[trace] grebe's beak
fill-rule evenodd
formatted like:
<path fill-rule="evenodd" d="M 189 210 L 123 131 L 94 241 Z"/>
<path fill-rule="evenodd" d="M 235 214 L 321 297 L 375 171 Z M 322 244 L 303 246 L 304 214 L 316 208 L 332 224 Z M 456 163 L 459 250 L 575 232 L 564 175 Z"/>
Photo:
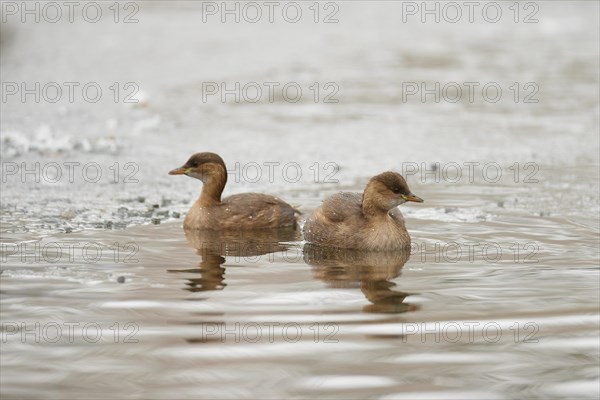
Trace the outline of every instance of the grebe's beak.
<path fill-rule="evenodd" d="M 423 199 L 411 193 L 407 195 L 402 195 L 402 197 L 405 201 L 418 202 L 420 202 L 419 203 L 424 201 Z"/>
<path fill-rule="evenodd" d="M 191 168 L 181 167 L 170 171 L 169 174 L 170 175 L 187 175 L 191 170 Z"/>

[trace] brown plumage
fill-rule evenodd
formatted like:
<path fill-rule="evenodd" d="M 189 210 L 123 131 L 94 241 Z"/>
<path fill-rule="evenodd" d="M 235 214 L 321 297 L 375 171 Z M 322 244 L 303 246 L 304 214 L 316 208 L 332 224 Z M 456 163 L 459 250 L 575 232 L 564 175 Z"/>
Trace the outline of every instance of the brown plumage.
<path fill-rule="evenodd" d="M 338 193 L 325 200 L 321 206 L 310 215 L 304 226 L 304 237 L 307 242 L 322 246 L 373 251 L 386 251 L 400 249 L 410 246 L 410 237 L 405 227 L 403 216 L 397 206 L 407 201 L 422 202 L 422 199 L 412 194 L 405 180 L 400 174 L 389 171 L 373 177 L 368 183 L 362 195 L 355 193 Z"/>
<path fill-rule="evenodd" d="M 203 181 L 203 188 L 200 196 L 189 211 L 184 221 L 184 229 L 209 230 L 242 230 L 272 228 L 287 226 L 295 226 L 298 211 L 285 202 L 274 196 L 256 193 L 237 194 L 221 200 L 221 195 L 227 181 L 227 172 L 225 164 L 221 157 L 214 153 L 205 152 L 195 154 L 181 167 L 169 172 L 170 175 L 179 175 L 183 174 Z"/>

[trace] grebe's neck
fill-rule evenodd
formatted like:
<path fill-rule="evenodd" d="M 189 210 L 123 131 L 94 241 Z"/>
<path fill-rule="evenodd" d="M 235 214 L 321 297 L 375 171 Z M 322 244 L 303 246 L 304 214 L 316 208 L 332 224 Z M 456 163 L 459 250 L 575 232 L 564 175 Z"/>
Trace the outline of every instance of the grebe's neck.
<path fill-rule="evenodd" d="M 219 169 L 218 172 L 214 173 L 209 176 L 204 177 L 203 182 L 203 186 L 202 191 L 199 198 L 197 202 L 202 206 L 209 206 L 219 204 L 221 203 L 221 195 L 224 189 L 225 185 L 227 181 L 227 172 L 223 169 Z"/>
<path fill-rule="evenodd" d="M 365 189 L 363 193 L 362 200 L 362 210 L 363 214 L 367 219 L 371 220 L 375 220 L 385 218 L 388 214 L 389 210 L 384 207 L 381 203 L 380 196 L 370 182 Z"/>

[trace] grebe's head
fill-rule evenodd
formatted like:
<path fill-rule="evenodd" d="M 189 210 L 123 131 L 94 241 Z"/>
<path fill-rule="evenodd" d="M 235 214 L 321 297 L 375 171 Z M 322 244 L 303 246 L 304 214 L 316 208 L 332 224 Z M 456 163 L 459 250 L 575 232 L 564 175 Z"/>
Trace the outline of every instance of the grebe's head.
<path fill-rule="evenodd" d="M 368 183 L 363 196 L 363 202 L 367 200 L 375 207 L 387 211 L 409 201 L 412 202 L 423 202 L 423 199 L 413 194 L 410 190 L 404 178 L 396 172 L 388 171 L 375 176 Z"/>
<path fill-rule="evenodd" d="M 214 177 L 224 177 L 225 181 L 227 177 L 227 173 L 224 161 L 220 156 L 214 153 L 206 152 L 193 154 L 184 165 L 169 172 L 169 175 L 186 175 L 200 180 L 205 183 L 212 179 Z"/>

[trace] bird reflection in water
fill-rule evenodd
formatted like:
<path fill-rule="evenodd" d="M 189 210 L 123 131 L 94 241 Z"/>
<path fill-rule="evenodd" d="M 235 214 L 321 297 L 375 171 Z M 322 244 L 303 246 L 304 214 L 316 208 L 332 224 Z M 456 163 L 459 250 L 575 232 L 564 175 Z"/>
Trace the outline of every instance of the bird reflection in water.
<path fill-rule="evenodd" d="M 225 267 L 226 257 L 230 257 L 235 261 L 242 261 L 254 263 L 259 262 L 261 256 L 285 251 L 292 245 L 287 245 L 283 242 L 291 242 L 299 240 L 300 232 L 293 227 L 285 228 L 237 231 L 217 231 L 185 230 L 185 235 L 190 246 L 196 249 L 196 253 L 202 258 L 197 268 L 187 269 L 168 270 L 168 272 L 199 274 L 195 278 L 187 278 L 185 290 L 193 292 L 216 290 L 223 290 L 227 285 L 225 281 Z"/>
<path fill-rule="evenodd" d="M 401 269 L 410 257 L 410 248 L 389 252 L 370 252 L 324 247 L 307 244 L 303 248 L 305 262 L 313 267 L 313 273 L 315 277 L 327 283 L 330 288 L 355 288 L 359 287 L 367 299 L 372 303 L 363 308 L 363 312 L 374 313 L 401 313 L 419 309 L 416 305 L 404 303 L 405 298 L 411 294 L 392 290 L 396 284 L 390 281 L 399 276 Z"/>

